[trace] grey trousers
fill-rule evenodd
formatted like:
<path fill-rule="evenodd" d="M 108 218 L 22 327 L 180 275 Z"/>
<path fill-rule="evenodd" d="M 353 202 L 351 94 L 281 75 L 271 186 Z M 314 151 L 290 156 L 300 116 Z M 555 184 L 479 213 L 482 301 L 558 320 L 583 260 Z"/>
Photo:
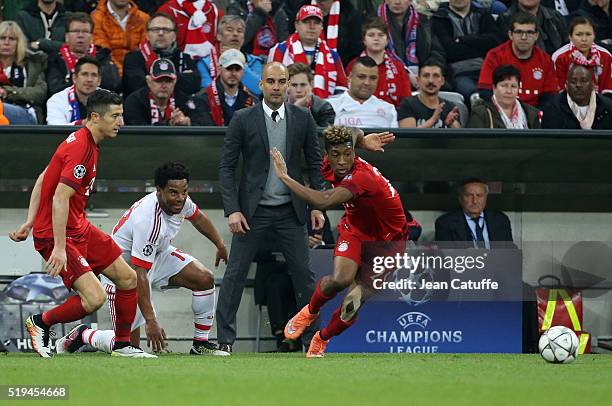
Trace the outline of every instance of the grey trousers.
<path fill-rule="evenodd" d="M 295 294 L 296 303 L 299 309 L 308 304 L 314 291 L 315 283 L 314 275 L 310 268 L 310 264 L 307 229 L 305 224 L 299 224 L 291 203 L 276 207 L 258 206 L 249 224 L 250 230 L 243 236 L 233 235 L 228 265 L 219 292 L 216 314 L 218 343 L 233 344 L 236 338 L 236 314 L 240 303 L 249 269 L 260 247 L 270 242 L 264 240 L 271 230 L 276 239 L 275 243 L 280 247 L 288 266 L 288 271 L 292 281 Z M 318 319 L 302 336 L 303 345 L 308 345 L 312 337 L 319 327 Z"/>

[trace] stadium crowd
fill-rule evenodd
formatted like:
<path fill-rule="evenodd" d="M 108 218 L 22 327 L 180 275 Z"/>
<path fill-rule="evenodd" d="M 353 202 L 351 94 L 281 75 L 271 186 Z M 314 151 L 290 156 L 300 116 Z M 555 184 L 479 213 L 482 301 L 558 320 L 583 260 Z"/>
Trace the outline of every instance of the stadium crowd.
<path fill-rule="evenodd" d="M 261 101 L 260 81 L 264 63 L 276 60 L 289 67 L 291 82 L 287 102 L 309 109 L 318 125 L 341 124 L 355 127 L 406 128 L 543 128 L 612 129 L 612 6 L 610 0 L 320 0 L 14 0 L 12 7 L 5 5 L 0 30 L 0 124 L 79 124 L 86 115 L 86 100 L 97 87 L 119 92 L 124 96 L 126 124 L 228 126 L 235 111 Z"/>

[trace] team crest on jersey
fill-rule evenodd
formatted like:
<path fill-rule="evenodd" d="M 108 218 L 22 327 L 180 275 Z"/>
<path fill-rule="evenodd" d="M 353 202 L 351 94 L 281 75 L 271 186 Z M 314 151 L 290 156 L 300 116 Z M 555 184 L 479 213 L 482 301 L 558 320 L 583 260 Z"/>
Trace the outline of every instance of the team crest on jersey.
<path fill-rule="evenodd" d="M 83 267 L 89 267 L 89 265 L 87 261 L 83 256 L 79 256 L 78 260 Z"/>
<path fill-rule="evenodd" d="M 339 252 L 344 252 L 348 250 L 349 246 L 348 242 L 347 241 L 343 241 L 339 244 L 338 249 Z"/>
<path fill-rule="evenodd" d="M 150 256 L 153 252 L 153 246 L 151 244 L 147 244 L 143 249 L 143 251 L 142 251 L 145 256 Z"/>
<path fill-rule="evenodd" d="M 83 179 L 86 173 L 86 169 L 84 165 L 78 164 L 80 165 L 75 166 L 74 171 L 73 169 L 73 174 L 76 179 Z"/>
<path fill-rule="evenodd" d="M 536 80 L 541 80 L 543 77 L 543 72 L 541 68 L 535 68 L 533 71 L 533 78 Z"/>
<path fill-rule="evenodd" d="M 210 33 L 212 28 L 210 24 L 209 23 L 205 23 L 202 27 L 202 31 L 207 34 Z"/>

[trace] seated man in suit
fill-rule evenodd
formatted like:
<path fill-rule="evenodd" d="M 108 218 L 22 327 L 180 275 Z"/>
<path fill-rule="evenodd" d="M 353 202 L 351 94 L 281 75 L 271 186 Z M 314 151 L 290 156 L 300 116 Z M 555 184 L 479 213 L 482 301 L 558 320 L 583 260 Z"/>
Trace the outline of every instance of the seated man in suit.
<path fill-rule="evenodd" d="M 462 210 L 454 210 L 439 217 L 435 223 L 435 240 L 439 242 L 470 242 L 464 246 L 472 246 L 476 248 L 485 248 L 490 249 L 492 245 L 497 246 L 496 242 L 513 242 L 510 220 L 503 212 L 486 209 L 488 190 L 487 184 L 477 179 L 468 179 L 462 183 L 458 191 L 458 199 Z"/>

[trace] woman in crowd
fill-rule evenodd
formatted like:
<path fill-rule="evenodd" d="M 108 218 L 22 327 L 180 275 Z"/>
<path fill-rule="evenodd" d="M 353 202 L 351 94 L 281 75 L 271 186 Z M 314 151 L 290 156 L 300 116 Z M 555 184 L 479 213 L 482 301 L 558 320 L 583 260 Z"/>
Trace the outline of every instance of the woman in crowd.
<path fill-rule="evenodd" d="M 473 107 L 467 126 L 469 128 L 498 128 L 521 129 L 534 129 L 541 128 L 540 121 L 540 114 L 539 110 L 531 106 L 521 102 L 518 98 L 520 78 L 520 71 L 514 65 L 500 65 L 494 71 L 492 76 L 493 84 L 493 96 L 491 101 L 479 100 Z"/>
<path fill-rule="evenodd" d="M 27 54 L 27 40 L 18 24 L 12 21 L 5 21 L 0 23 L 0 97 L 4 104 L 4 114 L 11 124 L 33 125 L 44 122 L 43 115 L 43 108 L 46 102 L 47 86 L 44 76 L 46 68 L 46 54 L 40 53 L 31 55 Z"/>

